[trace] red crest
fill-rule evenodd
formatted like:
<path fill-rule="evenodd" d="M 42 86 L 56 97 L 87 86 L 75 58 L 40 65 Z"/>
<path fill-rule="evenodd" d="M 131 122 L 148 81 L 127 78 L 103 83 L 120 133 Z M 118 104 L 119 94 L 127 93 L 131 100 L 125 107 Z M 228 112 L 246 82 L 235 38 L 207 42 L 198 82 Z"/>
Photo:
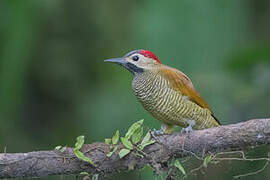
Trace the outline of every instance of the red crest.
<path fill-rule="evenodd" d="M 151 58 L 155 60 L 159 63 L 161 64 L 160 60 L 158 58 L 153 52 L 146 50 L 141 50 L 139 53 L 144 56 L 150 58 Z"/>

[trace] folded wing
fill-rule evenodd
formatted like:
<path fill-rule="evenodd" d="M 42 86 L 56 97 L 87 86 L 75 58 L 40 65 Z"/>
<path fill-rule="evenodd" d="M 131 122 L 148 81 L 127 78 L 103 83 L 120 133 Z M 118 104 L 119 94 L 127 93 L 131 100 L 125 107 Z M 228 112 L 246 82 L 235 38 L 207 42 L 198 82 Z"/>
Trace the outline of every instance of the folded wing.
<path fill-rule="evenodd" d="M 203 108 L 204 108 L 208 109 L 215 120 L 220 124 L 220 123 L 214 115 L 206 101 L 203 99 L 195 89 L 190 79 L 182 72 L 174 68 L 168 67 L 169 66 L 165 66 L 161 68 L 160 67 L 160 72 L 163 76 L 169 80 L 172 85 L 172 88 L 182 94 L 188 97 L 190 100 Z"/>

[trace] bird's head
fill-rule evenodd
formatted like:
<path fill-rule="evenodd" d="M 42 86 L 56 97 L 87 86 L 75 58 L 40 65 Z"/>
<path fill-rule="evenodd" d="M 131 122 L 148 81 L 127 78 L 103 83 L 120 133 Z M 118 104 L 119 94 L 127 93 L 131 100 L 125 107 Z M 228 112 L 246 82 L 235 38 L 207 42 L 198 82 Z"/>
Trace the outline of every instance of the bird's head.
<path fill-rule="evenodd" d="M 105 62 L 111 62 L 116 63 L 124 67 L 128 70 L 134 74 L 142 73 L 143 72 L 147 70 L 158 68 L 161 64 L 161 63 L 155 54 L 150 51 L 146 50 L 135 50 L 128 53 L 124 56 L 120 58 L 114 58 L 105 60 Z"/>

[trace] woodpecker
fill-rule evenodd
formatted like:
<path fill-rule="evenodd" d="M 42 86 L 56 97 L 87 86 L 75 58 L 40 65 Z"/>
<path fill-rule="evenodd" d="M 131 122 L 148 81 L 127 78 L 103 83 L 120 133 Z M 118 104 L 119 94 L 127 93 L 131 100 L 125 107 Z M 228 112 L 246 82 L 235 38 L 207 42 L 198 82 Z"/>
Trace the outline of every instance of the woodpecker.
<path fill-rule="evenodd" d="M 150 51 L 141 49 L 139 50 L 135 50 L 128 53 L 124 56 L 120 58 L 114 58 L 105 60 L 105 62 L 112 62 L 121 65 L 133 74 L 132 87 L 135 95 L 144 108 L 146 110 L 156 119 L 162 123 L 160 130 L 154 133 L 163 133 L 170 134 L 174 125 L 182 127 L 182 132 L 190 132 L 194 129 L 204 129 L 219 126 L 220 122 L 215 117 L 208 104 L 199 94 L 195 89 L 190 79 L 182 72 L 174 68 L 162 64 L 156 55 Z"/>

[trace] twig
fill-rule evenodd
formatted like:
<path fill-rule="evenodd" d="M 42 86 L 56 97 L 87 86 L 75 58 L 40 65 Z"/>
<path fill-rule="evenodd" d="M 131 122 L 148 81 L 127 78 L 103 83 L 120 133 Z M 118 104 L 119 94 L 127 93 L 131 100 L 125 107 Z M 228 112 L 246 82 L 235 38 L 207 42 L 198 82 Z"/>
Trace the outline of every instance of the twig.
<path fill-rule="evenodd" d="M 237 179 L 241 177 L 244 177 L 248 176 L 255 175 L 263 171 L 264 171 L 264 169 L 268 166 L 269 162 L 270 161 L 267 161 L 262 168 L 254 172 L 252 172 L 240 175 L 233 176 L 234 179 Z"/>

